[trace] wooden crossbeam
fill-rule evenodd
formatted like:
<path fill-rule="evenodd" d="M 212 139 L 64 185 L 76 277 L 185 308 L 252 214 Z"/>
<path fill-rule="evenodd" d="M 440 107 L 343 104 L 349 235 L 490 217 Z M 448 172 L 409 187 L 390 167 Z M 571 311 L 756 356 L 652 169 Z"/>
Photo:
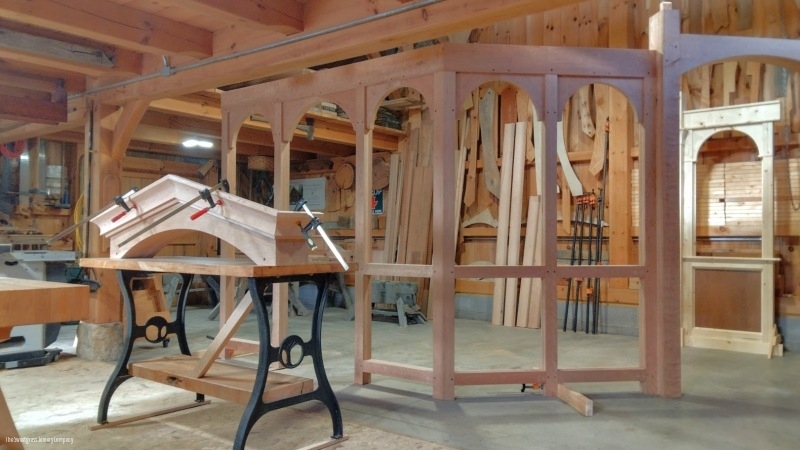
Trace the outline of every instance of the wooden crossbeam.
<path fill-rule="evenodd" d="M 183 55 L 195 57 L 209 57 L 213 54 L 212 46 L 213 36 L 212 32 L 126 6 L 102 0 L 83 0 L 79 2 L 62 2 L 50 0 L 7 0 L 0 3 L 0 17 L 69 34 L 77 35 L 100 42 L 106 42 L 121 47 L 147 53 L 171 55 Z"/>
<path fill-rule="evenodd" d="M 6 119 L 11 120 L 53 125 L 58 123 L 67 121 L 67 102 L 55 103 L 50 101 L 9 96 L 10 95 L 0 95 L 0 119 Z"/>

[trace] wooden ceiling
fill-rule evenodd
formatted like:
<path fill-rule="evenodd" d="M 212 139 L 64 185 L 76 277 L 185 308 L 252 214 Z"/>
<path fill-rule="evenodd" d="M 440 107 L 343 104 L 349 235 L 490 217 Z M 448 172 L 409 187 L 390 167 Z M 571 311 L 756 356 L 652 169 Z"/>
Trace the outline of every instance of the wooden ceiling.
<path fill-rule="evenodd" d="M 581 0 L 83 0 L 1 0 L 0 5 L 0 143 L 41 136 L 82 142 L 87 100 L 119 106 L 135 100 L 150 100 L 149 108 L 133 137 L 130 148 L 160 152 L 178 152 L 178 143 L 188 134 L 220 138 L 219 89 L 291 76 L 309 68 L 344 63 L 398 49 L 516 17 L 577 3 Z M 352 146 L 325 129 L 338 127 L 335 121 L 316 131 L 316 140 L 300 144 L 306 152 L 342 155 Z M 242 153 L 265 153 L 262 142 L 270 142 L 268 125 L 251 124 L 243 138 Z"/>

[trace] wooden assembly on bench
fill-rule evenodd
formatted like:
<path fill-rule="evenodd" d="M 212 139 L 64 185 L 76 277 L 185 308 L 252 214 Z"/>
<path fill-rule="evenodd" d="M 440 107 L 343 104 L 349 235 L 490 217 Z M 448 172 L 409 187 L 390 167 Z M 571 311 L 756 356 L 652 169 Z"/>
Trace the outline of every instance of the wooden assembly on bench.
<path fill-rule="evenodd" d="M 124 303 L 125 339 L 122 354 L 104 389 L 98 409 L 96 429 L 206 404 L 207 395 L 246 405 L 235 436 L 233 448 L 241 450 L 254 423 L 269 411 L 312 400 L 321 401 L 330 412 L 332 425 L 331 439 L 318 444 L 316 448 L 332 445 L 344 438 L 340 408 L 326 376 L 321 354 L 321 334 L 322 316 L 329 285 L 345 265 L 313 254 L 306 241 L 323 233 L 320 228 L 304 230 L 303 223 L 313 214 L 278 211 L 220 191 L 221 184 L 209 189 L 179 177 L 167 176 L 132 195 L 129 200 L 137 205 L 136 211 L 114 221 L 115 208 L 93 219 L 111 241 L 113 258 L 87 258 L 80 260 L 83 267 L 115 270 Z M 248 289 L 205 353 L 191 354 L 185 332 L 186 303 L 193 275 L 243 278 L 248 280 Z M 309 280 L 318 287 L 313 315 L 311 336 L 307 342 L 295 334 L 273 343 L 263 285 Z M 109 422 L 108 411 L 113 394 L 122 383 L 134 376 L 195 392 L 195 401 L 185 406 Z M 176 273 L 183 279 L 175 317 L 157 315 L 137 320 L 133 281 L 155 273 Z M 153 257 L 165 240 L 187 228 L 218 236 L 245 252 L 245 256 L 236 258 L 204 257 Z M 176 336 L 181 354 L 143 361 L 130 362 L 134 341 L 144 339 L 152 343 L 164 343 L 171 336 Z M 254 307 L 258 320 L 259 341 L 234 340 L 233 335 Z M 287 369 L 298 367 L 307 355 L 312 359 L 317 387 L 312 379 L 269 370 L 276 363 Z M 259 355 L 256 369 L 236 364 L 228 359 L 236 348 L 245 348 Z"/>

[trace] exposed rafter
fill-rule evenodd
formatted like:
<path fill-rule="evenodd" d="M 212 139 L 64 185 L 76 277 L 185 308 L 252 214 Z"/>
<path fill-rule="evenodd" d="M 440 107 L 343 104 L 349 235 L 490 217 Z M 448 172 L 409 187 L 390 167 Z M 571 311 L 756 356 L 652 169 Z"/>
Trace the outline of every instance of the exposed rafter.
<path fill-rule="evenodd" d="M 95 76 L 100 76 L 115 72 L 121 72 L 128 76 L 137 74 L 141 69 L 140 64 L 129 64 L 133 61 L 126 59 L 120 59 L 122 66 L 117 67 L 111 57 L 99 49 L 37 36 L 6 29 L 0 27 L 0 58 L 17 61 Z"/>
<path fill-rule="evenodd" d="M 63 79 L 68 92 L 82 91 L 86 89 L 86 77 L 85 75 L 54 68 L 39 66 L 17 61 L 0 60 L 0 84 L 9 86 L 35 90 L 52 91 L 55 86 L 56 80 Z"/>
<path fill-rule="evenodd" d="M 0 95 L 0 118 L 7 119 L 22 120 L 33 123 L 56 124 L 67 120 L 67 102 L 55 102 L 34 98 L 30 98 L 5 95 Z"/>
<path fill-rule="evenodd" d="M 0 4 L 0 17 L 6 19 L 79 36 L 146 53 L 193 56 L 198 58 L 209 57 L 212 53 L 213 34 L 209 31 L 140 11 L 136 9 L 101 0 L 3 0 Z"/>
<path fill-rule="evenodd" d="M 5 142 L 28 138 L 32 136 L 39 136 L 83 127 L 87 113 L 84 99 L 74 99 L 67 102 L 67 116 L 66 121 L 61 122 L 56 125 L 50 125 L 32 121 L 31 122 L 4 132 L 0 133 L 0 142 Z"/>
<path fill-rule="evenodd" d="M 287 35 L 303 31 L 303 4 L 295 0 L 257 0 L 241 1 L 219 0 L 171 0 L 172 5 L 195 11 L 200 14 L 205 14 L 261 31 L 267 30 L 274 31 Z"/>
<path fill-rule="evenodd" d="M 52 39 L 23 33 L 8 29 L 0 28 L 0 48 L 27 53 L 37 54 L 47 58 L 73 61 L 78 64 L 96 66 L 108 69 L 115 65 L 108 56 L 98 49 L 80 45 L 66 43 Z"/>

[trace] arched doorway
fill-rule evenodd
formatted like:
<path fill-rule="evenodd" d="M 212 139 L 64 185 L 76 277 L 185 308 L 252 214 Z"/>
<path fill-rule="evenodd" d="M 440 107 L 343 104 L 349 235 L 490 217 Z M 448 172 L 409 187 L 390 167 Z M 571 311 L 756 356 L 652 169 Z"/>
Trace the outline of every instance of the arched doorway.
<path fill-rule="evenodd" d="M 682 338 L 685 346 L 722 349 L 782 356 L 782 349 L 774 323 L 774 265 L 777 259 L 773 257 L 774 226 L 773 123 L 781 118 L 780 100 L 752 104 L 693 110 L 682 113 L 682 245 Z M 760 256 L 742 257 L 702 256 L 696 250 L 698 198 L 696 194 L 698 185 L 697 160 L 701 147 L 706 140 L 716 133 L 730 130 L 741 132 L 752 139 L 756 146 L 761 163 L 761 210 L 762 230 Z M 750 315 L 751 320 L 727 320 L 712 318 L 702 312 L 710 297 L 714 298 L 717 310 L 739 310 L 741 315 Z M 710 295 L 707 288 L 713 278 L 717 291 Z M 721 286 L 740 286 L 742 288 L 726 289 Z"/>

